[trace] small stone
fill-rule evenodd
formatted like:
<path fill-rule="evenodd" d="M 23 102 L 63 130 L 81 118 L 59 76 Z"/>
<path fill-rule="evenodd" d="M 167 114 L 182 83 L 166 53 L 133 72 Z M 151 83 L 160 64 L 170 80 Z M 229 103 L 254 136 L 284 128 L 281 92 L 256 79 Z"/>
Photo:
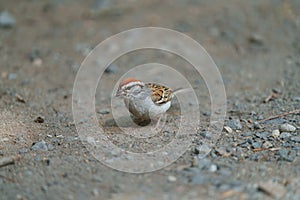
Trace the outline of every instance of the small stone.
<path fill-rule="evenodd" d="M 47 151 L 48 149 L 46 142 L 42 140 L 42 141 L 35 143 L 31 148 L 31 150 L 43 151 Z"/>
<path fill-rule="evenodd" d="M 0 138 L 0 142 L 6 142 L 10 141 L 9 138 L 5 137 L 6 138 Z"/>
<path fill-rule="evenodd" d="M 170 175 L 169 177 L 168 175 L 168 181 L 170 182 L 174 182 L 178 179 L 174 176 Z"/>
<path fill-rule="evenodd" d="M 66 136 L 65 141 L 68 143 L 70 143 L 74 141 L 75 140 L 74 137 L 70 136 Z"/>
<path fill-rule="evenodd" d="M 99 192 L 98 189 L 94 188 L 92 191 L 93 196 L 99 196 Z"/>
<path fill-rule="evenodd" d="M 264 148 L 269 148 L 273 146 L 273 144 L 271 142 L 267 141 L 265 141 L 262 146 Z"/>
<path fill-rule="evenodd" d="M 259 132 L 261 133 L 257 133 L 254 135 L 258 137 L 259 138 L 263 138 L 261 139 L 267 140 L 267 139 L 269 135 L 269 133 L 267 132 Z"/>
<path fill-rule="evenodd" d="M 29 60 L 32 62 L 33 62 L 37 59 L 40 58 L 40 51 L 37 49 L 33 49 L 28 55 Z"/>
<path fill-rule="evenodd" d="M 104 72 L 110 74 L 114 74 L 118 72 L 119 68 L 119 66 L 115 64 L 112 64 L 110 65 L 106 68 Z"/>
<path fill-rule="evenodd" d="M 258 115 L 257 118 L 257 120 L 263 120 L 265 118 L 261 115 Z"/>
<path fill-rule="evenodd" d="M 35 58 L 33 61 L 33 65 L 37 67 L 38 67 L 42 66 L 43 62 L 44 61 L 40 58 Z"/>
<path fill-rule="evenodd" d="M 24 154 L 28 152 L 28 149 L 26 148 L 21 148 L 18 153 L 20 154 Z"/>
<path fill-rule="evenodd" d="M 205 157 L 211 152 L 211 148 L 207 145 L 205 144 L 201 144 L 203 145 L 200 145 L 195 148 L 195 152 L 197 155 L 199 159 L 203 159 Z"/>
<path fill-rule="evenodd" d="M 300 102 L 300 97 L 294 97 L 293 96 L 292 101 L 299 102 Z"/>
<path fill-rule="evenodd" d="M 215 152 L 218 154 L 216 155 L 226 156 L 228 153 L 224 147 L 219 147 L 215 149 Z"/>
<path fill-rule="evenodd" d="M 211 139 L 211 133 L 208 131 L 204 131 L 200 132 L 200 135 L 205 138 L 210 139 Z"/>
<path fill-rule="evenodd" d="M 261 182 L 258 186 L 258 190 L 267 194 L 267 195 L 271 195 L 274 199 L 282 199 L 286 193 L 286 190 L 284 186 L 278 183 L 274 182 L 270 180 L 266 182 Z"/>
<path fill-rule="evenodd" d="M 258 122 L 254 122 L 253 127 L 255 129 L 262 129 L 263 128 Z"/>
<path fill-rule="evenodd" d="M 15 95 L 17 101 L 21 103 L 26 103 L 25 99 L 20 95 L 18 94 Z"/>
<path fill-rule="evenodd" d="M 295 159 L 297 154 L 296 155 L 296 151 L 292 150 L 288 151 L 290 150 L 284 149 L 280 149 L 277 153 L 279 156 L 278 160 L 283 160 L 291 162 L 295 160 L 293 159 Z"/>
<path fill-rule="evenodd" d="M 291 137 L 291 140 L 295 142 L 300 142 L 300 136 L 295 136 Z"/>
<path fill-rule="evenodd" d="M 19 143 L 20 142 L 24 142 L 25 141 L 23 137 L 23 133 L 19 133 L 17 138 L 18 138 Z"/>
<path fill-rule="evenodd" d="M 229 121 L 225 124 L 228 126 L 232 129 L 235 130 L 241 130 L 242 128 L 242 126 L 239 119 L 233 119 Z"/>
<path fill-rule="evenodd" d="M 8 76 L 8 80 L 15 80 L 17 78 L 17 74 L 15 73 L 9 73 Z"/>
<path fill-rule="evenodd" d="M 218 168 L 217 165 L 213 164 L 209 167 L 209 171 L 212 172 L 216 172 Z"/>
<path fill-rule="evenodd" d="M 55 146 L 52 144 L 48 144 L 47 147 L 49 151 L 51 151 L 55 149 Z"/>
<path fill-rule="evenodd" d="M 250 132 L 246 132 L 242 134 L 240 134 L 244 137 L 248 137 L 252 135 L 254 133 Z"/>
<path fill-rule="evenodd" d="M 251 147 L 252 145 L 252 149 L 253 147 L 255 149 L 263 147 L 262 146 L 262 142 L 259 141 L 257 142 L 252 143 Z"/>
<path fill-rule="evenodd" d="M 180 32 L 187 32 L 191 30 L 192 29 L 192 25 L 185 21 L 180 21 L 178 22 L 177 22 L 175 26 L 175 30 L 179 31 Z"/>
<path fill-rule="evenodd" d="M 6 11 L 4 11 L 0 13 L 0 27 L 6 28 L 10 28 L 14 26 L 16 22 L 16 21 L 13 16 L 12 16 L 10 12 Z"/>
<path fill-rule="evenodd" d="M 262 36 L 256 33 L 252 34 L 248 39 L 248 42 L 255 45 L 260 46 L 264 45 L 263 44 L 263 40 Z"/>
<path fill-rule="evenodd" d="M 215 37 L 218 37 L 220 34 L 220 29 L 219 31 L 218 27 L 214 27 L 216 26 L 212 27 L 209 29 L 210 36 L 211 35 Z"/>
<path fill-rule="evenodd" d="M 34 121 L 34 122 L 39 123 L 44 123 L 44 118 L 40 116 L 38 116 Z"/>
<path fill-rule="evenodd" d="M 278 138 L 280 134 L 280 132 L 277 128 L 276 130 L 273 130 L 271 136 L 274 138 Z"/>
<path fill-rule="evenodd" d="M 279 128 L 280 132 L 294 132 L 296 130 L 296 126 L 295 128 L 294 126 L 287 123 L 280 125 Z"/>
<path fill-rule="evenodd" d="M 93 9 L 101 9 L 99 10 L 104 9 L 108 9 L 113 6 L 113 4 L 111 0 L 96 0 L 93 5 Z"/>
<path fill-rule="evenodd" d="M 42 185 L 44 186 L 41 186 L 41 190 L 44 192 L 47 192 L 48 189 L 46 185 Z"/>
<path fill-rule="evenodd" d="M 98 110 L 98 113 L 103 115 L 111 113 L 110 112 L 110 110 L 108 109 L 102 109 Z"/>
<path fill-rule="evenodd" d="M 232 133 L 234 131 L 228 126 L 224 126 L 225 131 L 228 133 Z"/>
<path fill-rule="evenodd" d="M 282 132 L 280 135 L 281 140 L 282 139 L 286 139 L 292 136 L 291 135 L 291 134 L 287 132 Z"/>
<path fill-rule="evenodd" d="M 75 45 L 75 49 L 76 51 L 81 53 L 85 56 L 86 56 L 90 53 L 91 49 L 91 48 L 88 44 L 82 43 L 78 43 Z"/>

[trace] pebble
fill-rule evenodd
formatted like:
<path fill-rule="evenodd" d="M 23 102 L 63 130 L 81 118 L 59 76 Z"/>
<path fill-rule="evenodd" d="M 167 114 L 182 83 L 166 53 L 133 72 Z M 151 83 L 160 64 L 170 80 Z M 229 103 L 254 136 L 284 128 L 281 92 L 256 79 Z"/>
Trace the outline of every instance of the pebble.
<path fill-rule="evenodd" d="M 55 149 L 55 146 L 52 144 L 48 144 L 47 147 L 49 151 L 51 151 Z"/>
<path fill-rule="evenodd" d="M 253 127 L 255 129 L 262 129 L 263 128 L 258 122 L 254 122 Z"/>
<path fill-rule="evenodd" d="M 261 139 L 267 140 L 267 139 L 269 135 L 269 133 L 267 132 L 259 132 L 261 133 L 257 133 L 254 135 L 258 137 L 259 138 L 263 138 Z"/>
<path fill-rule="evenodd" d="M 227 149 L 223 147 L 219 147 L 215 149 L 216 153 L 222 156 L 224 156 L 228 154 L 229 153 L 225 150 Z"/>
<path fill-rule="evenodd" d="M 28 152 L 28 149 L 26 148 L 22 148 L 17 152 L 20 154 L 24 154 Z"/>
<path fill-rule="evenodd" d="M 211 160 L 207 158 L 205 158 L 201 159 L 197 158 L 197 166 L 200 170 L 207 169 L 211 163 Z"/>
<path fill-rule="evenodd" d="M 254 149 L 259 148 L 263 147 L 262 146 L 262 142 L 260 141 L 252 143 L 252 145 L 251 145 Z"/>
<path fill-rule="evenodd" d="M 210 139 L 211 139 L 211 135 L 212 136 L 210 132 L 208 131 L 204 131 L 200 132 L 200 135 L 205 138 Z"/>
<path fill-rule="evenodd" d="M 294 97 L 293 96 L 292 101 L 299 102 L 300 102 L 300 97 Z"/>
<path fill-rule="evenodd" d="M 11 13 L 7 11 L 4 11 L 0 13 L 0 27 L 6 28 L 10 28 L 14 26 L 16 22 L 15 18 L 13 17 Z"/>
<path fill-rule="evenodd" d="M 33 62 L 37 59 L 40 58 L 40 51 L 37 49 L 33 49 L 28 55 L 29 60 L 32 62 Z"/>
<path fill-rule="evenodd" d="M 112 64 L 110 65 L 106 68 L 104 72 L 108 74 L 114 74 L 118 72 L 119 68 L 119 66 L 115 64 Z"/>
<path fill-rule="evenodd" d="M 36 123 L 44 123 L 44 118 L 40 116 L 39 116 L 33 121 Z"/>
<path fill-rule="evenodd" d="M 42 141 L 35 143 L 31 148 L 31 150 L 43 151 L 47 151 L 48 149 L 46 142 L 42 140 Z"/>
<path fill-rule="evenodd" d="M 244 137 L 248 137 L 252 135 L 254 133 L 250 132 L 246 132 L 241 135 Z"/>
<path fill-rule="evenodd" d="M 92 191 L 93 196 L 99 196 L 99 192 L 97 188 L 94 188 Z"/>
<path fill-rule="evenodd" d="M 248 39 L 248 42 L 254 45 L 261 46 L 263 45 L 263 40 L 262 36 L 256 33 L 252 34 Z"/>
<path fill-rule="evenodd" d="M 108 109 L 102 109 L 98 110 L 98 113 L 103 115 L 111 113 L 110 112 L 110 110 Z"/>
<path fill-rule="evenodd" d="M 87 56 L 90 52 L 92 50 L 90 46 L 88 44 L 82 43 L 78 43 L 75 45 L 75 49 L 76 51 L 81 53 L 85 56 Z"/>
<path fill-rule="evenodd" d="M 297 155 L 295 150 L 280 149 L 277 153 L 279 156 L 278 160 L 283 160 L 291 162 L 295 159 Z"/>
<path fill-rule="evenodd" d="M 291 137 L 291 140 L 296 142 L 300 142 L 300 136 L 295 136 Z"/>
<path fill-rule="evenodd" d="M 199 172 L 195 172 L 197 173 L 193 174 L 191 182 L 191 184 L 197 185 L 200 184 L 200 185 L 209 183 L 210 182 L 210 178 Z"/>
<path fill-rule="evenodd" d="M 23 133 L 19 133 L 17 137 L 19 142 L 24 142 L 25 141 L 23 137 Z"/>
<path fill-rule="evenodd" d="M 225 131 L 228 133 L 232 133 L 234 131 L 228 126 L 224 126 Z"/>
<path fill-rule="evenodd" d="M 106 9 L 110 8 L 113 4 L 111 0 L 96 0 L 93 6 L 94 9 Z"/>
<path fill-rule="evenodd" d="M 65 140 L 67 143 L 71 143 L 71 142 L 75 141 L 75 138 L 71 136 L 66 136 Z"/>
<path fill-rule="evenodd" d="M 7 78 L 9 79 L 7 80 L 13 80 L 17 79 L 17 74 L 15 73 L 9 73 Z"/>
<path fill-rule="evenodd" d="M 279 128 L 280 132 L 294 132 L 296 130 L 296 126 L 295 128 L 294 126 L 287 123 L 280 125 Z"/>
<path fill-rule="evenodd" d="M 271 136 L 274 138 L 278 138 L 280 134 L 280 132 L 277 128 L 276 130 L 273 130 Z"/>
<path fill-rule="evenodd" d="M 174 182 L 178 179 L 174 176 L 170 175 L 169 177 L 168 175 L 168 181 L 170 182 Z"/>
<path fill-rule="evenodd" d="M 242 126 L 239 119 L 233 119 L 229 121 L 225 124 L 228 126 L 232 129 L 235 130 L 241 130 L 242 128 Z"/>
<path fill-rule="evenodd" d="M 258 115 L 256 119 L 259 120 L 263 120 L 265 118 L 261 115 Z"/>
<path fill-rule="evenodd" d="M 216 172 L 218 168 L 217 165 L 213 164 L 209 167 L 208 171 L 209 170 L 211 172 Z"/>
<path fill-rule="evenodd" d="M 258 186 L 259 191 L 263 192 L 269 195 L 270 195 L 270 193 L 273 198 L 271 199 L 282 199 L 286 193 L 286 190 L 284 186 L 278 183 L 274 182 L 270 180 L 269 181 L 263 182 L 261 182 Z"/>
<path fill-rule="evenodd" d="M 205 144 L 201 144 L 203 145 L 200 145 L 195 148 L 195 152 L 197 155 L 199 159 L 203 159 L 205 157 L 211 152 L 211 148 L 207 145 Z"/>
<path fill-rule="evenodd" d="M 286 139 L 292 136 L 291 135 L 291 134 L 287 132 L 282 132 L 280 135 L 281 140 L 282 139 Z"/>
<path fill-rule="evenodd" d="M 273 146 L 273 144 L 271 142 L 267 141 L 265 141 L 262 146 L 264 148 L 269 148 Z"/>
<path fill-rule="evenodd" d="M 176 30 L 180 32 L 189 32 L 192 28 L 192 27 L 188 22 L 182 21 L 178 21 L 180 22 L 177 22 L 175 26 L 175 30 Z"/>

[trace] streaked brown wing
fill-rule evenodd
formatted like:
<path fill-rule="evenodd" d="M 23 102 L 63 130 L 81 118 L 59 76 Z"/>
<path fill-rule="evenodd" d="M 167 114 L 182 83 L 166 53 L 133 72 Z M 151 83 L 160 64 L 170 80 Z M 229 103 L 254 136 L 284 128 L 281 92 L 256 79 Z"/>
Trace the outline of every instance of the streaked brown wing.
<path fill-rule="evenodd" d="M 151 96 L 152 100 L 155 104 L 160 105 L 165 103 L 171 100 L 172 98 L 172 90 L 169 88 L 165 86 L 154 83 L 147 83 L 146 85 L 151 91 Z"/>

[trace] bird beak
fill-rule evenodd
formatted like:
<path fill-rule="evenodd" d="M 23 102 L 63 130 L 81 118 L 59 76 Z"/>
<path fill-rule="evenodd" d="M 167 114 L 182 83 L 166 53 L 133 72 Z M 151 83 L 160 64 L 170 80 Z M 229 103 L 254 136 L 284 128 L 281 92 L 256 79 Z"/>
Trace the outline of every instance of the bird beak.
<path fill-rule="evenodd" d="M 119 97 L 124 96 L 124 92 L 121 90 L 117 90 L 116 95 L 115 93 L 115 97 Z"/>

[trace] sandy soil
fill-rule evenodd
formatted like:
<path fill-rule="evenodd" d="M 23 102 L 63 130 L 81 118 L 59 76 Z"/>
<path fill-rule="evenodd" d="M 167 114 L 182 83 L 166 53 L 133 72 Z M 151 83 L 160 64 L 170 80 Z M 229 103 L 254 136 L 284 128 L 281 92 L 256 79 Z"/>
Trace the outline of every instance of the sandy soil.
<path fill-rule="evenodd" d="M 16 21 L 9 27 L 0 26 L 0 121 L 0 161 L 11 157 L 14 163 L 0 166 L 0 199 L 267 199 L 300 199 L 299 137 L 300 131 L 299 111 L 300 105 L 300 3 L 296 0 L 241 1 L 237 0 L 224 1 L 168 0 L 164 1 L 146 0 L 107 1 L 103 0 L 73 1 L 68 0 L 56 1 L 13 1 L 0 1 L 0 11 L 8 11 Z M 108 138 L 118 146 L 140 152 L 167 144 L 175 135 L 161 134 L 150 143 L 135 142 L 111 125 L 110 97 L 112 88 L 123 74 L 132 66 L 155 61 L 172 66 L 182 66 L 182 72 L 196 88 L 195 90 L 200 103 L 201 125 L 193 135 L 193 142 L 184 155 L 168 167 L 151 173 L 133 174 L 117 171 L 106 166 L 93 157 L 79 137 L 74 124 L 72 113 L 72 91 L 76 73 L 85 57 L 95 46 L 108 37 L 125 30 L 146 26 L 155 26 L 173 29 L 184 33 L 196 40 L 207 50 L 217 65 L 222 75 L 227 95 L 227 113 L 225 123 L 232 131 L 224 130 L 210 154 L 200 159 L 198 148 L 204 138 L 211 138 L 207 129 L 210 113 L 210 99 L 205 84 L 184 61 L 166 53 L 149 50 L 128 54 L 115 61 L 111 70 L 105 73 L 97 89 L 96 98 L 96 107 L 99 123 L 106 128 Z M 175 128 L 179 114 L 177 103 L 169 111 L 169 129 Z M 281 130 L 277 134 L 278 127 L 288 123 L 296 130 Z M 268 117 L 293 111 L 294 113 L 268 120 Z M 157 79 L 164 79 L 163 74 Z"/>

